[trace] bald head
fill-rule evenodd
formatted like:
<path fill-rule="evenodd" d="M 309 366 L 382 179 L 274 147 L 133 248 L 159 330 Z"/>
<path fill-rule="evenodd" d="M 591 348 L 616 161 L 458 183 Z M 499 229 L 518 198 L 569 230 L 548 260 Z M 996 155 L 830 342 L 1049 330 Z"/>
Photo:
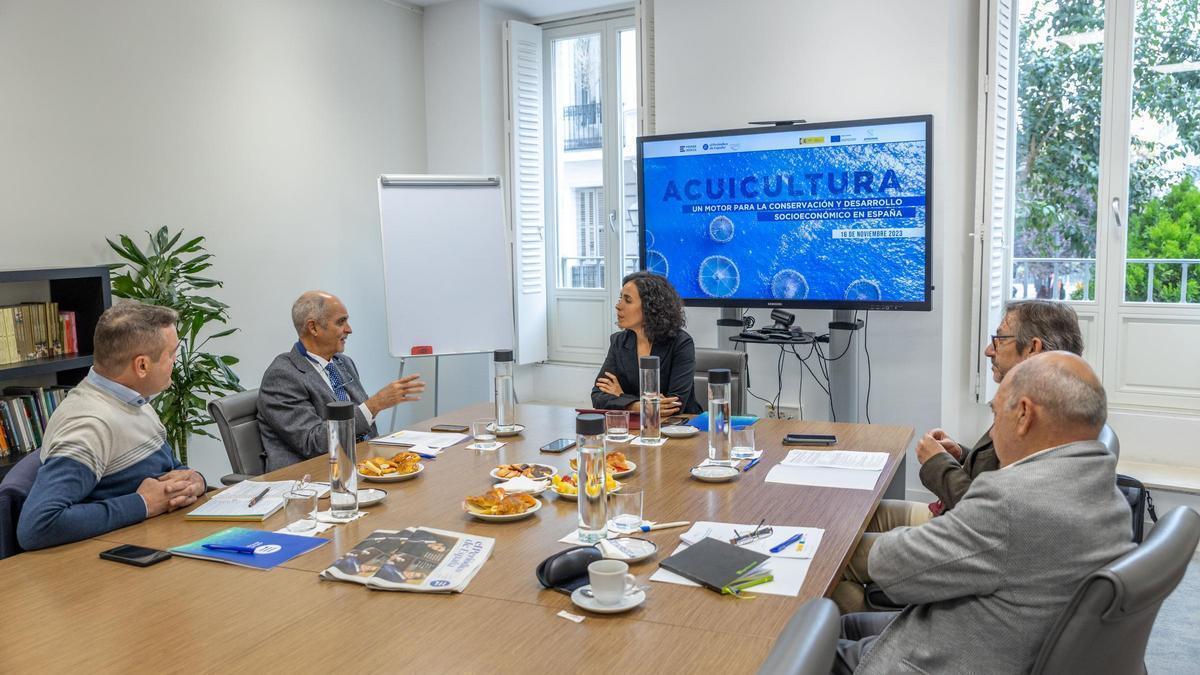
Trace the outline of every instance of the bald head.
<path fill-rule="evenodd" d="M 292 319 L 300 341 L 310 353 L 329 359 L 335 354 L 344 351 L 346 339 L 352 332 L 346 307 L 337 297 L 325 292 L 316 290 L 305 292 L 294 302 L 292 309 Z"/>
<path fill-rule="evenodd" d="M 294 302 L 291 313 L 293 323 L 298 335 L 303 337 L 307 323 L 311 320 L 320 325 L 326 323 L 330 301 L 337 301 L 336 297 L 323 291 L 313 290 L 304 293 Z"/>
<path fill-rule="evenodd" d="M 1007 465 L 1033 453 L 1073 442 L 1096 439 L 1107 418 L 1107 401 L 1104 389 L 1091 367 L 1079 356 L 1062 350 L 1038 354 L 1018 364 L 1007 373 L 992 404 L 995 419 L 993 438 L 1002 465 Z"/>

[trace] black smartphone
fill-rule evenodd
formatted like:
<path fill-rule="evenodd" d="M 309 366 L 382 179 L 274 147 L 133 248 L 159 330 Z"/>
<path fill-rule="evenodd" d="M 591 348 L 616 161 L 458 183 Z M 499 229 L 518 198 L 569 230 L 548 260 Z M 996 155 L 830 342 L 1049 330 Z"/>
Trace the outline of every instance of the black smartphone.
<path fill-rule="evenodd" d="M 569 438 L 561 438 L 544 445 L 539 449 L 543 452 L 552 453 L 560 453 L 576 445 L 576 440 Z"/>
<path fill-rule="evenodd" d="M 680 425 L 686 423 L 687 418 L 683 416 L 674 416 L 666 419 L 662 422 L 662 426 L 669 426 Z"/>
<path fill-rule="evenodd" d="M 99 556 L 104 559 L 141 567 L 146 567 L 166 560 L 172 557 L 169 552 L 150 548 L 131 545 L 123 545 L 100 552 Z"/>
<path fill-rule="evenodd" d="M 465 425 L 455 424 L 438 424 L 431 427 L 431 431 L 436 432 L 464 433 L 468 431 L 469 427 Z"/>
<path fill-rule="evenodd" d="M 837 443 L 836 436 L 832 435 L 814 434 L 786 434 L 783 440 L 783 444 L 788 445 L 833 445 Z"/>

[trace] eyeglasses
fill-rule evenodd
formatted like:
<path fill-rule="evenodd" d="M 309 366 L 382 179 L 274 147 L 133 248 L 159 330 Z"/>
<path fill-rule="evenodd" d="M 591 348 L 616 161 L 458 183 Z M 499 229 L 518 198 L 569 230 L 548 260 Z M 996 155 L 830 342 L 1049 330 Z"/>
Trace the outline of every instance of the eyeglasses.
<path fill-rule="evenodd" d="M 764 526 L 765 522 L 765 518 L 760 521 L 753 531 L 745 534 L 741 534 L 734 530 L 735 537 L 730 540 L 730 544 L 739 545 L 767 538 L 773 535 L 773 528 L 770 526 Z"/>
<path fill-rule="evenodd" d="M 991 338 L 991 342 L 994 352 L 999 350 L 998 340 L 1005 339 L 1013 339 L 1018 337 L 1014 335 L 994 334 L 990 336 Z"/>

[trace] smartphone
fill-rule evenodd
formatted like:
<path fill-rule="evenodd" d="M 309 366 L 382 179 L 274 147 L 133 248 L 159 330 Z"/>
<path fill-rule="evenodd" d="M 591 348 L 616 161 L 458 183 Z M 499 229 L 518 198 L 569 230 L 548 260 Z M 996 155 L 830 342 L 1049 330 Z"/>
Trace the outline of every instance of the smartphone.
<path fill-rule="evenodd" d="M 469 427 L 467 425 L 453 424 L 438 424 L 431 427 L 431 431 L 436 432 L 464 433 L 468 431 Z"/>
<path fill-rule="evenodd" d="M 683 416 L 674 416 L 666 419 L 662 422 L 662 426 L 671 426 L 684 424 L 687 422 L 687 418 Z"/>
<path fill-rule="evenodd" d="M 543 452 L 552 453 L 560 453 L 576 445 L 576 440 L 571 438 L 561 438 L 544 445 L 539 449 Z"/>
<path fill-rule="evenodd" d="M 131 545 L 123 545 L 100 552 L 99 556 L 104 559 L 141 567 L 146 567 L 166 560 L 172 557 L 169 552 L 150 548 Z"/>
<path fill-rule="evenodd" d="M 814 434 L 786 434 L 783 440 L 783 444 L 788 445 L 833 445 L 837 443 L 836 436 L 832 435 Z"/>

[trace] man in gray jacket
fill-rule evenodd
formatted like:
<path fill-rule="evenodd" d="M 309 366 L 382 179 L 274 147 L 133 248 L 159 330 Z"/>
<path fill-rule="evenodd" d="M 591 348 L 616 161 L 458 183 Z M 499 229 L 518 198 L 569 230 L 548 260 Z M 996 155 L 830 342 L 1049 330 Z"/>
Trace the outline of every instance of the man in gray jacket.
<path fill-rule="evenodd" d="M 324 425 L 325 407 L 331 401 L 350 401 L 358 405 L 355 417 L 356 434 L 359 440 L 376 436 L 378 431 L 374 423 L 376 415 L 402 402 L 418 399 L 425 386 L 418 375 L 411 375 L 391 382 L 373 396 L 367 397 L 353 361 L 342 353 L 347 339 L 352 332 L 346 306 L 335 296 L 319 291 L 308 291 L 298 298 L 292 307 L 292 319 L 299 339 L 290 351 L 277 356 L 264 374 L 260 387 L 257 408 L 261 440 L 266 454 L 266 470 L 271 471 L 328 452 Z"/>
<path fill-rule="evenodd" d="M 1106 395 L 1096 376 L 1080 357 L 1064 352 L 1048 352 L 1026 360 L 1009 371 L 991 405 L 994 414 L 993 439 L 1000 469 L 979 475 L 954 510 L 921 526 L 895 529 L 878 537 L 868 556 L 875 580 L 894 601 L 910 604 L 900 613 L 849 614 L 843 618 L 843 636 L 834 665 L 833 673 L 1014 673 L 1030 671 L 1047 633 L 1086 575 L 1132 549 L 1128 504 L 1115 486 L 1115 458 L 1096 440 L 1106 419 Z"/>

